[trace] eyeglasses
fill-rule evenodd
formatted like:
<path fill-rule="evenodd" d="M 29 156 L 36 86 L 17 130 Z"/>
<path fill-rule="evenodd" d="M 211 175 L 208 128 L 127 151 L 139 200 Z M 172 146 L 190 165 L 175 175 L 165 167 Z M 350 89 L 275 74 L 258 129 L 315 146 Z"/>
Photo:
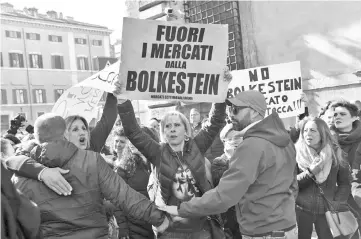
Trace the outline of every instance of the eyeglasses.
<path fill-rule="evenodd" d="M 230 105 L 232 106 L 228 106 L 228 113 L 230 114 L 237 115 L 240 111 L 244 109 L 249 108 L 248 106 L 240 106 Z"/>

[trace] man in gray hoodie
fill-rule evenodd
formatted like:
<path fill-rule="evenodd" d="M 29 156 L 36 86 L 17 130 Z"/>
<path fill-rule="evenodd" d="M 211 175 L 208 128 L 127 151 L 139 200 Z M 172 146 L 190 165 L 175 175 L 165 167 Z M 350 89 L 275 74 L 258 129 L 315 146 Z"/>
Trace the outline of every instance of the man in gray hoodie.
<path fill-rule="evenodd" d="M 296 154 L 294 146 L 281 120 L 275 111 L 265 119 L 265 114 L 267 107 L 264 96 L 259 91 L 247 91 L 239 93 L 235 98 L 226 100 L 229 107 L 229 116 L 236 127 L 244 132 L 243 141 L 236 149 L 230 160 L 229 168 L 223 175 L 217 187 L 204 193 L 202 197 L 194 198 L 190 201 L 181 203 L 179 207 L 167 206 L 162 209 L 179 217 L 194 217 L 222 213 L 235 205 L 236 209 L 237 219 L 243 238 L 281 238 L 294 239 L 298 238 L 295 209 L 295 200 L 298 190 L 297 183 L 296 162 L 295 158 Z"/>

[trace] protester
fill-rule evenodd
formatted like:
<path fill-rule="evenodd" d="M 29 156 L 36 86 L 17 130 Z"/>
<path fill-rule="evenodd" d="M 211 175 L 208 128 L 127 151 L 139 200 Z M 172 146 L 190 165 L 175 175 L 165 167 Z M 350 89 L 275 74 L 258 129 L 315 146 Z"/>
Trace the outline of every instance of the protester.
<path fill-rule="evenodd" d="M 3 165 L 3 161 L 14 154 L 14 150 L 10 142 L 5 139 L 1 139 L 1 212 L 1 239 L 19 239 L 23 238 L 34 239 L 38 239 L 42 238 L 40 231 L 40 212 L 37 206 L 16 189 L 15 188 L 11 181 L 12 173 L 7 170 Z"/>
<path fill-rule="evenodd" d="M 201 129 L 202 127 L 202 121 L 200 113 L 197 108 L 192 108 L 190 111 L 190 122 L 192 129 L 193 136 L 196 136 Z"/>
<path fill-rule="evenodd" d="M 148 183 L 151 170 L 149 161 L 133 146 L 129 148 L 127 140 L 125 137 L 126 141 L 120 154 L 118 150 L 115 161 L 115 170 L 124 180 L 129 186 L 149 199 L 147 188 Z M 154 235 L 151 224 L 135 219 L 127 214 L 119 208 L 113 207 L 111 209 L 117 221 L 119 228 L 119 237 L 135 239 L 146 239 L 154 238 Z M 159 139 L 155 130 L 146 127 L 142 127 L 142 131 L 148 135 L 158 143 Z M 125 138 L 123 128 L 116 128 L 114 131 L 114 135 L 120 135 Z M 114 137 L 114 141 L 118 140 Z M 111 205 L 107 206 L 111 208 Z"/>
<path fill-rule="evenodd" d="M 158 137 L 160 136 L 159 133 L 159 127 L 160 121 L 156 118 L 151 118 L 149 122 L 149 125 L 148 126 L 156 131 L 158 135 Z"/>
<path fill-rule="evenodd" d="M 29 124 L 24 116 L 19 114 L 15 118 L 10 121 L 10 127 L 8 131 L 7 129 L 7 133 L 12 135 L 15 136 L 18 132 L 18 130 L 22 128 L 26 130 L 29 134 L 32 134 L 34 132 L 33 127 L 33 126 Z"/>
<path fill-rule="evenodd" d="M 17 177 L 14 181 L 17 188 L 37 203 L 42 213 L 41 227 L 44 238 L 51 238 L 55 237 L 68 238 L 108 238 L 108 225 L 105 213 L 102 209 L 102 202 L 104 197 L 136 219 L 144 221 L 158 227 L 162 231 L 169 226 L 168 218 L 158 210 L 156 206 L 145 197 L 128 186 L 121 177 L 111 170 L 99 153 L 82 150 L 72 143 L 64 139 L 66 128 L 65 120 L 60 117 L 53 114 L 44 114 L 37 119 L 35 123 L 35 130 L 34 134 L 36 139 L 40 145 L 35 147 L 31 153 L 33 158 L 39 161 L 47 167 L 61 167 L 65 169 L 71 169 L 66 176 L 67 180 L 72 183 L 74 193 L 66 197 L 56 194 L 41 182 L 21 177 Z"/>
<path fill-rule="evenodd" d="M 100 152 L 105 143 L 107 138 L 111 131 L 117 116 L 117 108 L 116 110 L 117 100 L 113 94 L 108 93 L 107 99 L 105 105 L 100 121 L 98 121 L 95 127 L 92 131 L 89 131 L 89 127 L 87 121 L 83 117 L 78 115 L 70 116 L 65 119 L 66 127 L 65 138 L 81 149 L 88 149 L 95 152 Z M 60 167 L 48 167 L 30 158 L 28 158 L 24 161 L 19 160 L 19 158 L 13 158 L 7 161 L 9 169 L 16 171 L 19 176 L 21 176 L 44 182 L 50 189 L 61 195 L 67 195 L 71 194 L 72 187 L 64 178 L 62 175 L 68 173 L 68 170 L 65 170 Z"/>
<path fill-rule="evenodd" d="M 234 130 L 232 124 L 227 124 L 222 130 L 220 134 L 221 139 L 224 144 L 224 154 L 214 159 L 211 166 L 211 172 L 214 186 L 217 186 L 224 172 L 229 169 L 229 159 L 233 156 L 234 152 L 243 140 L 244 131 L 240 131 Z M 222 218 L 224 222 L 225 231 L 229 238 L 237 239 L 242 238 L 240 233 L 236 215 L 236 210 L 234 206 L 226 210 L 228 211 L 222 214 Z"/>
<path fill-rule="evenodd" d="M 297 233 L 295 207 L 295 200 L 297 192 L 296 162 L 295 148 L 281 120 L 275 111 L 264 119 L 267 106 L 264 96 L 259 91 L 245 91 L 239 93 L 233 98 L 227 100 L 229 107 L 229 115 L 233 123 L 237 128 L 245 130 L 242 143 L 238 146 L 230 160 L 230 167 L 223 175 L 217 187 L 207 192 L 201 197 L 196 197 L 187 202 L 183 202 L 178 206 L 165 206 L 164 210 L 174 215 L 187 218 L 222 213 L 235 205 L 237 209 L 237 218 L 243 238 L 252 238 L 256 237 L 269 238 L 297 238 Z"/>
<path fill-rule="evenodd" d="M 21 142 L 17 137 L 12 134 L 7 134 L 3 136 L 3 138 L 9 140 L 12 146 L 15 147 L 17 146 L 15 145 L 21 144 Z"/>
<path fill-rule="evenodd" d="M 325 214 L 329 205 L 322 197 L 319 187 L 321 188 L 325 196 L 332 204 L 335 211 L 348 211 L 347 201 L 351 191 L 351 184 L 350 179 L 351 175 L 349 163 L 343 157 L 343 152 L 337 141 L 332 135 L 326 123 L 318 118 L 310 117 L 305 119 L 301 128 L 301 133 L 300 138 L 296 145 L 297 155 L 298 175 L 299 193 L 296 202 L 297 221 L 299 230 L 299 239 L 312 239 L 313 225 L 319 239 L 326 239 L 333 238 L 330 228 L 327 222 Z M 341 237 L 345 239 L 350 237 Z"/>
<path fill-rule="evenodd" d="M 191 129 L 189 122 L 185 116 L 179 112 L 175 111 L 166 113 L 161 121 L 161 126 L 160 131 L 162 144 L 160 144 L 154 140 L 148 135 L 141 130 L 135 119 L 134 110 L 130 101 L 126 101 L 118 106 L 118 111 L 123 124 L 126 135 L 130 141 L 156 168 L 157 182 L 159 179 L 159 184 L 154 186 L 152 195 L 155 195 L 155 201 L 157 205 L 165 205 L 166 202 L 172 205 L 176 205 L 183 201 L 186 201 L 195 196 L 200 196 L 202 192 L 208 191 L 211 187 L 211 183 L 207 180 L 205 170 L 205 161 L 204 154 L 211 144 L 220 129 L 225 117 L 225 104 L 221 103 L 215 104 L 211 110 L 210 115 L 211 115 L 210 122 L 205 128 L 201 129 L 197 136 L 193 140 Z M 167 238 L 210 238 L 210 233 L 209 229 L 205 224 L 207 220 L 205 217 L 196 217 L 198 218 L 187 219 L 169 229 L 158 238 L 162 239 Z"/>
<path fill-rule="evenodd" d="M 322 108 L 320 113 L 318 117 L 325 121 L 329 128 L 331 129 L 332 126 L 334 126 L 334 109 L 330 106 L 332 105 L 332 101 L 328 101 L 325 106 L 325 107 Z"/>
<path fill-rule="evenodd" d="M 349 197 L 348 203 L 354 212 L 358 212 L 356 216 L 361 220 L 361 192 L 359 188 L 361 188 L 361 178 L 360 167 L 358 162 L 361 162 L 361 123 L 358 119 L 358 110 L 357 106 L 347 101 L 343 100 L 339 100 L 334 102 L 331 107 L 334 111 L 334 120 L 335 124 L 330 128 L 337 133 L 339 143 L 342 149 L 347 155 L 347 160 L 352 170 L 352 175 L 353 179 L 352 184 L 352 197 Z M 357 239 L 359 235 L 355 235 L 352 239 Z"/>
<path fill-rule="evenodd" d="M 358 113 L 359 120 L 361 120 L 361 101 L 359 100 L 353 100 L 355 101 L 350 101 L 350 103 L 355 104 L 358 108 L 359 112 Z"/>

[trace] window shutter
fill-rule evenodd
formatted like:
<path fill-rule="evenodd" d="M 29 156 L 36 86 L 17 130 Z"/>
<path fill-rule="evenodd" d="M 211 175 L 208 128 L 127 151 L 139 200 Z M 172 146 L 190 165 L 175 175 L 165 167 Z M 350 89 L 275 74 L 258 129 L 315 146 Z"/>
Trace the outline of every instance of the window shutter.
<path fill-rule="evenodd" d="M 5 33 L 6 31 L 6 37 L 10 37 L 10 35 L 9 31 L 6 30 Z"/>
<path fill-rule="evenodd" d="M 42 91 L 43 99 L 43 103 L 47 103 L 46 96 L 46 91 L 44 88 Z"/>
<path fill-rule="evenodd" d="M 40 34 L 36 34 L 36 40 L 40 40 Z"/>
<path fill-rule="evenodd" d="M 77 66 L 78 70 L 82 70 L 80 68 L 80 57 L 77 57 Z"/>
<path fill-rule="evenodd" d="M 1 103 L 3 104 L 7 104 L 7 93 L 5 89 L 1 89 Z"/>
<path fill-rule="evenodd" d="M 52 41 L 52 39 L 51 35 L 48 35 L 48 40 L 51 41 Z"/>
<path fill-rule="evenodd" d="M 59 42 L 62 42 L 62 36 L 59 36 L 58 39 Z"/>
<path fill-rule="evenodd" d="M 52 69 L 55 69 L 55 57 L 53 54 L 51 57 L 51 65 Z"/>
<path fill-rule="evenodd" d="M 9 53 L 9 57 L 10 67 L 13 67 L 13 53 Z"/>
<path fill-rule="evenodd" d="M 23 54 L 18 54 L 19 60 L 19 67 L 24 68 Z"/>
<path fill-rule="evenodd" d="M 60 64 L 60 69 L 64 69 L 64 65 L 63 56 L 59 56 Z"/>
<path fill-rule="evenodd" d="M 84 44 L 86 45 L 87 44 L 87 40 L 85 38 L 84 40 Z"/>
<path fill-rule="evenodd" d="M 89 61 L 88 57 L 86 57 L 84 58 L 85 64 L 85 70 L 89 70 Z"/>
<path fill-rule="evenodd" d="M 29 58 L 30 68 L 33 68 L 34 67 L 33 63 L 33 59 L 32 54 L 29 54 Z"/>
<path fill-rule="evenodd" d="M 29 39 L 30 39 L 30 34 L 28 33 L 26 33 L 26 38 Z"/>
<path fill-rule="evenodd" d="M 16 104 L 17 104 L 16 94 L 16 90 L 14 89 L 12 90 L 13 96 L 13 103 Z"/>
<path fill-rule="evenodd" d="M 38 57 L 39 64 L 39 68 L 43 68 L 43 66 L 42 55 L 38 55 L 39 59 Z"/>
<path fill-rule="evenodd" d="M 24 103 L 27 104 L 28 103 L 28 99 L 27 90 L 25 89 L 23 90 L 24 94 Z"/>
<path fill-rule="evenodd" d="M 56 89 L 54 91 L 54 102 L 56 102 L 58 98 L 58 93 Z"/>
<path fill-rule="evenodd" d="M 16 32 L 17 38 L 21 38 L 21 33 L 20 32 Z"/>
<path fill-rule="evenodd" d="M 37 102 L 36 93 L 36 89 L 31 90 L 33 91 L 33 103 L 39 103 Z M 24 100 L 25 102 L 25 99 Z"/>

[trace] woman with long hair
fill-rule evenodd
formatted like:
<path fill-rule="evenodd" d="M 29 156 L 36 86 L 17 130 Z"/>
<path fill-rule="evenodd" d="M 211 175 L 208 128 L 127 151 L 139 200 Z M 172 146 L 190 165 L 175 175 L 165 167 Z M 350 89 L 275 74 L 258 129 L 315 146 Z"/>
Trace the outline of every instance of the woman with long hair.
<path fill-rule="evenodd" d="M 79 115 L 68 116 L 65 120 L 66 126 L 65 138 L 69 141 L 77 146 L 78 148 L 90 150 L 96 152 L 100 152 L 106 141 L 112 129 L 117 117 L 117 98 L 109 92 L 107 98 L 101 119 L 97 123 L 94 129 L 90 131 L 88 123 L 85 118 Z M 62 175 L 68 172 L 68 170 L 64 170 L 60 168 L 48 168 L 32 159 L 28 158 L 25 162 L 20 161 L 18 157 L 13 157 L 7 161 L 9 168 L 14 171 L 20 176 L 21 176 L 43 181 L 48 187 L 60 195 L 69 195 L 72 189 L 70 184 L 66 181 Z M 32 148 L 28 148 L 29 152 Z"/>
<path fill-rule="evenodd" d="M 225 103 L 220 103 L 214 104 L 210 112 L 210 118 L 209 123 L 204 126 L 196 136 L 192 138 L 191 126 L 187 118 L 181 113 L 177 111 L 167 112 L 161 120 L 160 131 L 161 143 L 155 141 L 148 135 L 142 131 L 136 121 L 133 107 L 130 101 L 124 101 L 124 103 L 118 105 L 118 111 L 124 127 L 125 133 L 130 141 L 155 167 L 153 174 L 155 184 L 153 186 L 150 195 L 154 195 L 154 201 L 158 206 L 167 205 L 178 205 L 182 202 L 198 196 L 212 188 L 211 179 L 206 178 L 206 165 L 204 155 L 221 128 L 225 119 L 225 113 L 226 107 Z M 163 234 L 157 237 L 161 239 L 172 238 L 192 238 L 203 239 L 211 237 L 210 231 L 206 217 L 184 219 L 176 223 Z"/>
<path fill-rule="evenodd" d="M 298 141 L 296 145 L 297 154 L 296 158 L 298 169 L 298 174 L 297 178 L 299 186 L 299 192 L 296 201 L 296 212 L 299 231 L 299 239 L 311 239 L 314 224 L 319 239 L 326 239 L 333 238 L 329 227 L 327 223 L 325 214 L 327 210 L 327 204 L 321 195 L 320 188 L 321 188 L 325 196 L 332 205 L 335 210 L 348 210 L 347 200 L 351 191 L 351 184 L 350 180 L 351 174 L 348 162 L 344 159 L 342 150 L 337 143 L 337 139 L 333 136 L 326 123 L 321 119 L 313 117 L 307 117 L 304 121 L 301 127 L 301 133 Z"/>

